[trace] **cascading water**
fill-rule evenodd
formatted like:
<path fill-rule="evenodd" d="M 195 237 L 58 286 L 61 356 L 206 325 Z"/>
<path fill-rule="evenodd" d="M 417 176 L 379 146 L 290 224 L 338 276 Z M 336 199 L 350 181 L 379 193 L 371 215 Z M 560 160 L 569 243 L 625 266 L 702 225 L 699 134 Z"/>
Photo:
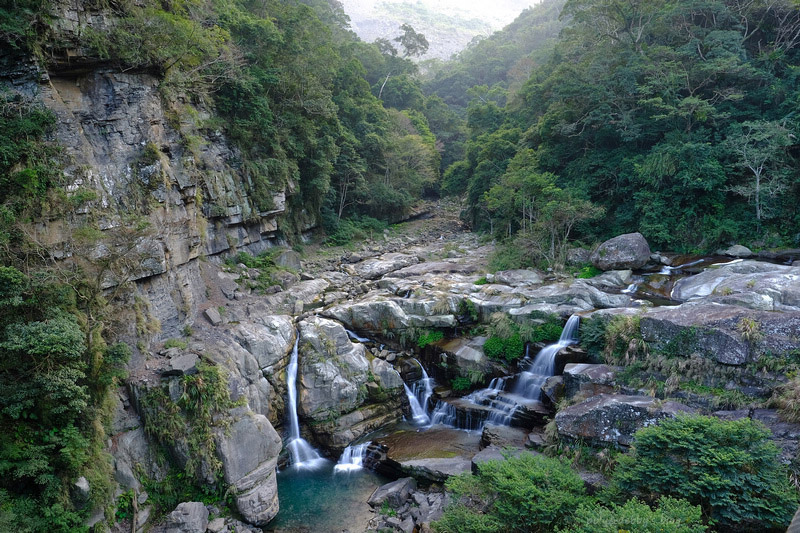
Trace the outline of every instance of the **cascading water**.
<path fill-rule="evenodd" d="M 572 315 L 567 322 L 557 343 L 544 347 L 536 356 L 527 370 L 521 373 L 514 389 L 513 393 L 528 399 L 541 400 L 541 387 L 549 376 L 554 375 L 556 354 L 564 348 L 578 342 L 577 335 L 580 317 L 576 315 Z"/>
<path fill-rule="evenodd" d="M 360 444 L 347 446 L 344 450 L 338 462 L 334 468 L 334 472 L 349 472 L 363 468 L 363 462 L 370 442 Z"/>
<path fill-rule="evenodd" d="M 290 432 L 289 441 L 287 444 L 291 458 L 291 465 L 300 469 L 311 469 L 320 467 L 327 462 L 307 441 L 300 436 L 299 421 L 297 411 L 297 389 L 296 385 L 298 368 L 298 355 L 299 333 L 295 342 L 287 371 L 287 384 L 289 399 L 289 428 Z"/>
<path fill-rule="evenodd" d="M 412 418 L 412 423 L 416 425 L 428 425 L 432 421 L 427 412 L 429 400 L 433 392 L 433 386 L 434 380 L 429 377 L 423 366 L 418 360 L 414 359 L 420 369 L 422 374 L 422 378 L 415 382 L 410 387 L 404 383 L 404 388 L 411 412 Z"/>
<path fill-rule="evenodd" d="M 577 334 L 580 318 L 574 314 L 567 322 L 558 342 L 542 349 L 531 363 L 528 369 L 520 374 L 512 391 L 506 391 L 507 378 L 494 378 L 487 388 L 475 391 L 469 395 L 457 400 L 439 401 L 431 414 L 431 425 L 440 424 L 467 430 L 480 430 L 485 422 L 489 422 L 502 425 L 510 425 L 518 409 L 523 405 L 539 401 L 541 396 L 541 387 L 546 379 L 554 374 L 556 354 L 565 347 L 578 342 Z M 530 360 L 526 352 L 525 360 Z"/>
<path fill-rule="evenodd" d="M 360 336 L 351 330 L 345 329 L 346 332 L 351 339 L 361 343 L 371 342 L 371 339 L 364 337 Z"/>

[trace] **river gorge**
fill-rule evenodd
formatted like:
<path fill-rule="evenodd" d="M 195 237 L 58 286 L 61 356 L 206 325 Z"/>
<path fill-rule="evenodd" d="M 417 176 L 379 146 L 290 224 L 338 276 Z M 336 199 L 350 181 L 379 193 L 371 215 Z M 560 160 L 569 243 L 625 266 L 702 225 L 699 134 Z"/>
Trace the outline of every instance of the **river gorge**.
<path fill-rule="evenodd" d="M 270 295 L 259 294 L 247 285 L 258 273 L 244 266 L 204 264 L 204 278 L 222 280 L 202 305 L 184 346 L 152 351 L 132 389 L 136 397 L 148 386 L 180 391 L 182 379 L 197 372 L 197 362 L 207 360 L 225 372 L 231 396 L 240 405 L 229 412 L 233 431 L 217 430 L 216 449 L 227 482 L 237 489 L 237 508 L 243 520 L 271 531 L 424 530 L 440 515 L 447 501 L 440 485 L 450 476 L 474 470 L 476 464 L 525 450 L 545 450 L 554 439 L 620 449 L 630 447 L 635 430 L 683 412 L 712 413 L 720 417 L 750 417 L 768 424 L 786 462 L 795 461 L 800 426 L 781 422 L 767 401 L 782 377 L 767 366 L 774 357 L 793 357 L 800 346 L 800 270 L 777 257 L 769 261 L 731 257 L 683 258 L 672 264 L 669 255 L 649 254 L 633 268 L 615 267 L 589 279 L 531 270 L 486 273 L 486 261 L 493 245 L 459 228 L 453 204 L 434 206 L 425 218 L 404 224 L 355 250 L 326 250 L 301 262 Z M 636 318 L 638 339 L 653 355 L 680 348 L 682 371 L 642 366 L 632 345 L 616 366 L 597 347 L 597 331 L 618 317 Z M 561 339 L 524 343 L 525 355 L 519 360 L 490 359 L 483 350 L 492 324 L 535 329 L 556 321 Z M 147 462 L 147 440 L 137 422 L 116 436 L 119 479 L 128 479 L 136 464 Z M 371 492 L 390 479 L 407 480 L 387 493 Z M 603 475 L 586 471 L 586 486 L 601 487 Z M 628 254 L 631 245 L 615 243 L 607 256 Z M 756 339 L 741 328 L 749 320 L 759 324 Z M 436 330 L 442 333 L 420 347 L 419 339 Z M 273 426 L 282 436 L 283 446 L 262 444 L 275 441 Z M 118 416 L 137 417 L 131 406 Z M 180 458 L 180 439 L 172 452 Z"/>

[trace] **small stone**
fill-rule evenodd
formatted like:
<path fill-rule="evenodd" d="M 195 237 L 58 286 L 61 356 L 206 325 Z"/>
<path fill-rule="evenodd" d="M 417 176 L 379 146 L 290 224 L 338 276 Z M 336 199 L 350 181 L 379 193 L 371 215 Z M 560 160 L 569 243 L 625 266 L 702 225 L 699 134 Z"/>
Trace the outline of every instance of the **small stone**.
<path fill-rule="evenodd" d="M 171 358 L 169 362 L 169 368 L 162 373 L 163 376 L 173 376 L 189 375 L 197 373 L 196 365 L 199 360 L 199 358 L 196 354 L 191 353 Z"/>
<path fill-rule="evenodd" d="M 137 530 L 143 528 L 149 519 L 152 513 L 152 506 L 147 506 L 145 507 L 139 508 L 137 515 L 136 526 Z"/>
<path fill-rule="evenodd" d="M 214 308 L 209 308 L 204 311 L 204 315 L 209 321 L 213 326 L 219 326 L 222 322 L 222 318 L 218 310 Z"/>
<path fill-rule="evenodd" d="M 391 363 L 391 362 L 395 361 L 397 357 L 395 353 L 390 353 L 385 357 L 386 361 Z"/>
<path fill-rule="evenodd" d="M 72 497 L 78 507 L 82 507 L 88 501 L 90 494 L 90 486 L 88 480 L 82 476 L 77 479 L 72 488 Z"/>
<path fill-rule="evenodd" d="M 225 526 L 225 520 L 222 518 L 217 518 L 208 523 L 207 531 L 211 533 L 220 533 Z"/>
<path fill-rule="evenodd" d="M 137 497 L 137 503 L 141 505 L 147 502 L 149 495 L 146 491 L 142 491 Z"/>

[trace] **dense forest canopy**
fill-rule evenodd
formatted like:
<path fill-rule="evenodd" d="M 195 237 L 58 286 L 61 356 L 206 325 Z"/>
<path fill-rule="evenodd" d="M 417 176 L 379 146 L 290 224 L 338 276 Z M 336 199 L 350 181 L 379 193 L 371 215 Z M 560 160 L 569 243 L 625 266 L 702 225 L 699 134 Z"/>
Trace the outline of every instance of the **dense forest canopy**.
<path fill-rule="evenodd" d="M 586 241 L 639 230 L 656 246 L 674 250 L 709 250 L 722 243 L 740 240 L 762 247 L 798 244 L 800 183 L 798 135 L 800 12 L 796 3 L 781 1 L 656 1 L 572 0 L 565 3 L 559 19 L 565 27 L 544 62 L 536 65 L 522 87 L 508 95 L 503 74 L 484 82 L 485 88 L 474 87 L 467 114 L 469 133 L 465 159 L 450 166 L 443 179 L 446 192 L 467 192 L 470 224 L 506 237 L 535 224 L 552 197 L 537 183 L 545 179 L 574 198 L 601 207 L 605 213 L 590 226 L 575 226 Z"/>

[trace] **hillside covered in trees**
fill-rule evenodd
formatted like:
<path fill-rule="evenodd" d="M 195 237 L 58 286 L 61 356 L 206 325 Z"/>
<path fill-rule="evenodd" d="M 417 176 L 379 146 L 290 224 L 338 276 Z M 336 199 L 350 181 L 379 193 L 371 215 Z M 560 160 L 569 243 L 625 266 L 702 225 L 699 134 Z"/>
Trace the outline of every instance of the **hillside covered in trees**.
<path fill-rule="evenodd" d="M 443 190 L 468 195 L 467 219 L 474 227 L 507 237 L 520 233 L 521 240 L 541 230 L 548 213 L 577 205 L 583 220 L 575 220 L 575 234 L 586 241 L 637 230 L 660 248 L 687 251 L 713 250 L 718 244 L 741 240 L 762 247 L 798 244 L 798 79 L 800 16 L 797 4 L 789 1 L 629 2 L 576 0 L 564 3 L 557 20 L 564 27 L 556 41 L 528 58 L 530 75 L 521 86 L 508 80 L 510 70 L 503 66 L 490 76 L 472 78 L 483 86 L 475 87 L 467 111 L 468 138 L 465 159 L 446 169 Z M 491 47 L 481 43 L 448 70 L 471 74 L 491 65 Z M 442 93 L 441 83 L 456 76 L 439 74 L 427 86 Z M 546 2 L 532 11 L 546 13 L 557 10 L 563 4 Z M 544 19 L 543 28 L 556 24 L 555 19 Z M 595 209 L 580 208 L 582 202 L 591 202 Z"/>
<path fill-rule="evenodd" d="M 460 221 L 498 245 L 487 271 L 534 267 L 562 276 L 568 250 L 636 231 L 662 251 L 704 253 L 738 242 L 759 250 L 800 247 L 800 8 L 796 0 L 543 0 L 495 35 L 474 41 L 451 61 L 417 63 L 429 46 L 426 37 L 405 23 L 394 40 L 359 41 L 337 0 L 153 0 L 121 1 L 6 0 L 0 8 L 0 531 L 83 531 L 135 519 L 138 494 L 149 492 L 155 514 L 191 499 L 226 503 L 253 523 L 268 523 L 276 514 L 275 467 L 281 447 L 277 428 L 287 417 L 285 367 L 301 336 L 314 364 L 357 352 L 342 324 L 316 312 L 390 286 L 395 293 L 373 297 L 375 338 L 423 349 L 448 335 L 492 333 L 497 365 L 515 363 L 531 343 L 558 340 L 561 317 L 551 310 L 528 312 L 526 328 L 492 307 L 496 294 L 468 299 L 490 281 L 471 264 L 434 263 L 437 283 L 405 284 L 380 278 L 388 271 L 417 267 L 424 257 L 448 259 L 480 248 L 477 236 L 453 248 L 395 257 L 415 240 L 438 242 L 449 229 L 395 239 L 389 260 L 361 261 L 378 235 L 413 215 L 421 201 L 453 197 L 461 206 Z M 764 428 L 750 423 L 720 423 L 687 418 L 663 430 L 668 434 L 706 431 L 732 454 L 742 452 L 726 435 L 735 431 L 751 436 L 765 473 L 741 507 L 707 500 L 703 491 L 685 488 L 692 505 L 648 492 L 647 481 L 662 465 L 658 432 L 642 433 L 641 464 L 621 458 L 615 487 L 643 500 L 609 506 L 585 496 L 583 486 L 565 463 L 520 459 L 521 467 L 565 486 L 573 508 L 544 525 L 519 524 L 519 531 L 579 524 L 598 510 L 659 520 L 662 512 L 701 531 L 715 524 L 781 528 L 798 500 Z M 491 467 L 475 477 L 458 477 L 447 487 L 460 498 L 509 491 L 479 514 L 459 506 L 439 524 L 441 531 L 462 531 L 464 521 L 477 520 L 476 531 L 498 529 L 519 502 L 516 483 L 504 486 L 505 467 Z M 389 362 L 372 353 L 348 391 L 354 414 L 399 419 L 403 383 Z M 644 365 L 648 355 L 636 318 L 590 328 L 586 343 L 608 344 L 608 362 Z M 738 362 L 746 372 L 765 374 L 762 396 L 787 385 L 781 400 L 797 422 L 796 348 L 785 356 Z M 361 251 L 336 249 L 340 259 L 320 258 L 316 276 L 300 271 L 302 246 L 345 245 L 369 237 Z M 750 354 L 765 337 L 754 318 L 737 308 L 727 331 Z M 255 464 L 231 468 L 230 441 L 233 427 L 264 443 Z M 323 438 L 343 440 L 339 404 L 305 412 Z M 137 432 L 149 462 L 119 473 L 121 435 Z M 491 377 L 480 370 L 459 374 L 445 362 L 437 367 L 460 394 Z M 665 347 L 653 376 L 679 375 L 678 344 Z M 713 365 L 724 378 L 741 368 L 686 358 L 702 371 Z M 730 478 L 758 470 L 746 456 Z M 798 316 L 793 292 L 777 303 Z M 456 284 L 448 275 L 474 275 L 474 282 Z M 562 313 L 576 300 L 566 285 Z M 393 299 L 415 307 L 412 320 Z M 575 288 L 597 296 L 599 288 Z"/>

